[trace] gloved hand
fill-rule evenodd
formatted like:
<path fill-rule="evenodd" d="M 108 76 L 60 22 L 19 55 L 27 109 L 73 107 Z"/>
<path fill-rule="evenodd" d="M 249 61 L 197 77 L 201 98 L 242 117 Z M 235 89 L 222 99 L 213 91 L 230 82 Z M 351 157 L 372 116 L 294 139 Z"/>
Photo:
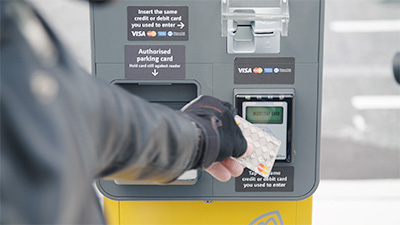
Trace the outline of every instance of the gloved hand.
<path fill-rule="evenodd" d="M 219 100 L 210 96 L 199 96 L 181 109 L 191 120 L 195 122 L 201 132 L 200 135 L 200 142 L 198 155 L 192 167 L 195 168 L 207 169 L 215 162 L 221 162 L 231 156 L 236 157 L 242 156 L 246 151 L 247 147 L 247 143 L 235 121 L 234 118 L 236 111 L 231 104 Z"/>

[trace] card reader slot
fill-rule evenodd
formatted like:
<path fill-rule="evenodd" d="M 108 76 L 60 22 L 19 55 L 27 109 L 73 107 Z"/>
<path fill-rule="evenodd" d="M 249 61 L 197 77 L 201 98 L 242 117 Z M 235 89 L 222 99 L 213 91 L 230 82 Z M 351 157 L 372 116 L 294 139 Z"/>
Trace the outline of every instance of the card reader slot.
<path fill-rule="evenodd" d="M 139 81 L 141 82 L 123 80 L 119 81 L 118 80 L 113 82 L 113 84 L 119 86 L 124 89 L 130 93 L 140 97 L 152 103 L 157 103 L 162 104 L 171 108 L 174 110 L 179 110 L 185 105 L 198 96 L 199 90 L 197 83 L 184 83 L 180 82 L 174 83 L 169 81 L 165 82 Z M 199 178 L 200 174 L 199 170 L 190 170 L 181 175 L 177 180 L 168 184 L 169 185 L 192 185 L 196 184 Z M 115 180 L 114 182 L 119 185 L 155 185 L 156 183 L 144 181 L 129 181 Z"/>

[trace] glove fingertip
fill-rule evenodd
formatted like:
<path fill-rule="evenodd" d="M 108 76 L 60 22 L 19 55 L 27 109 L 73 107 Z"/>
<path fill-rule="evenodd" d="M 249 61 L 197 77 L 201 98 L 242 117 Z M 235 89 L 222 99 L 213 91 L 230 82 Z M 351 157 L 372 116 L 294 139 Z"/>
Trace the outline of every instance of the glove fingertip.
<path fill-rule="evenodd" d="M 233 106 L 233 105 L 228 102 L 223 102 L 222 104 L 228 109 L 232 116 L 233 116 L 237 115 L 237 111 Z"/>
<path fill-rule="evenodd" d="M 237 140 L 233 151 L 233 157 L 237 157 L 236 158 L 240 157 L 246 153 L 247 149 L 247 142 L 243 135 L 242 134 L 240 130 L 239 131 L 237 136 Z"/>

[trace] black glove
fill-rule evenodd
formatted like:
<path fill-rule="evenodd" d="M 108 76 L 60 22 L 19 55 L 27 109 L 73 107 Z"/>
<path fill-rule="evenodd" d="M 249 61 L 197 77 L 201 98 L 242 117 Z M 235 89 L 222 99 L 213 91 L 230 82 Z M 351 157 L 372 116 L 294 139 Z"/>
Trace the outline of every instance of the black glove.
<path fill-rule="evenodd" d="M 193 164 L 192 168 L 197 168 L 206 169 L 214 162 L 223 160 L 231 156 L 235 157 L 239 157 L 245 153 L 247 148 L 247 143 L 235 121 L 234 118 L 236 111 L 230 103 L 221 101 L 210 96 L 199 96 L 180 110 L 193 120 L 201 131 L 200 145 L 198 154 Z"/>

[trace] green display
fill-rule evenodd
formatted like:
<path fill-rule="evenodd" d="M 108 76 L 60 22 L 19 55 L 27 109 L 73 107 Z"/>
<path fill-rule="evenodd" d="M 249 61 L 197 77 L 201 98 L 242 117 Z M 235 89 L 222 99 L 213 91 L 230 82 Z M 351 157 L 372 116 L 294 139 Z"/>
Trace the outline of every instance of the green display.
<path fill-rule="evenodd" d="M 283 123 L 283 107 L 246 107 L 246 120 L 252 123 L 275 124 L 279 124 Z"/>

